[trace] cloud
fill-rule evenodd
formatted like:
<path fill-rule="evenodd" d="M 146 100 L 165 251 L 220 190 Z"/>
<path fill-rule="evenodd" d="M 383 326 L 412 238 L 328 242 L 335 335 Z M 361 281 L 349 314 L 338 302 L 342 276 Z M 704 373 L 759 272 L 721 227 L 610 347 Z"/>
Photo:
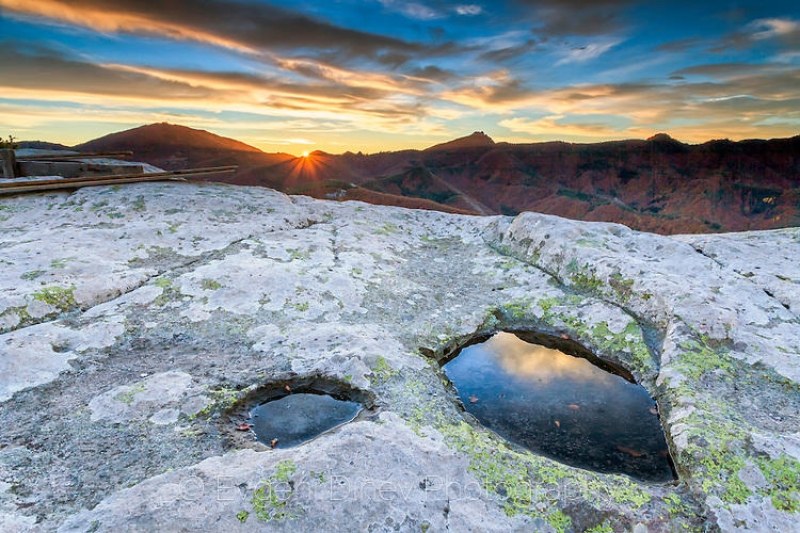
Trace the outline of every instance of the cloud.
<path fill-rule="evenodd" d="M 622 30 L 625 26 L 624 12 L 630 6 L 637 2 L 633 0 L 516 0 L 516 3 L 533 13 L 538 24 L 535 31 L 540 35 L 548 37 L 579 36 L 593 36 L 613 34 Z"/>
<path fill-rule="evenodd" d="M 538 43 L 533 39 L 529 39 L 523 43 L 489 50 L 480 54 L 479 58 L 483 61 L 490 63 L 496 63 L 508 61 L 527 55 L 536 49 Z"/>
<path fill-rule="evenodd" d="M 261 3 L 247 3 L 242 1 L 204 0 L 201 6 L 190 0 L 173 0 L 169 2 L 154 2 L 147 0 L 38 0 L 0 0 L 0 4 L 6 15 L 32 17 L 80 26 L 102 32 L 154 35 L 176 40 L 194 41 L 253 54 L 269 51 L 293 51 L 297 49 L 312 49 L 318 52 L 334 52 L 345 57 L 376 58 L 382 51 L 411 54 L 431 51 L 423 44 L 409 42 L 393 37 L 346 28 L 280 7 Z"/>
<path fill-rule="evenodd" d="M 645 83 L 594 84 L 529 91 L 510 101 L 500 101 L 480 91 L 472 91 L 469 96 L 488 100 L 483 104 L 496 112 L 513 115 L 501 120 L 499 124 L 517 133 L 524 133 L 538 139 L 551 139 L 555 137 L 572 140 L 595 141 L 624 137 L 646 137 L 657 131 L 666 131 L 690 142 L 704 141 L 714 137 L 738 138 L 795 135 L 800 121 L 800 71 L 790 65 L 766 65 L 759 67 L 746 64 L 694 66 L 685 74 L 690 77 L 699 73 L 714 73 L 710 78 L 697 81 L 680 81 L 667 84 Z M 781 117 L 779 122 L 764 121 L 771 117 Z"/>
<path fill-rule="evenodd" d="M 446 70 L 434 65 L 427 65 L 427 66 L 411 70 L 406 74 L 411 77 L 433 82 L 446 82 L 457 78 L 456 74 L 450 71 Z"/>
<path fill-rule="evenodd" d="M 788 18 L 760 18 L 752 21 L 739 30 L 724 37 L 712 51 L 720 53 L 728 53 L 731 48 L 738 49 L 745 49 L 764 42 L 772 42 L 788 52 L 795 51 L 800 47 L 800 21 Z"/>
<path fill-rule="evenodd" d="M 473 4 L 467 4 L 465 5 L 457 5 L 455 8 L 456 14 L 464 16 L 474 16 L 479 15 L 483 12 L 483 8 L 479 5 Z"/>
<path fill-rule="evenodd" d="M 585 45 L 571 48 L 564 53 L 562 58 L 556 64 L 557 66 L 572 63 L 580 63 L 589 61 L 597 58 L 604 54 L 619 43 L 618 41 L 609 41 L 605 42 L 592 43 Z"/>
<path fill-rule="evenodd" d="M 166 101 L 173 100 L 190 100 L 201 101 L 212 96 L 212 92 L 205 88 L 194 86 L 184 82 L 156 79 L 150 76 L 117 68 L 85 62 L 65 55 L 57 51 L 33 44 L 24 44 L 13 41 L 2 41 L 0 45 L 0 69 L 3 73 L 0 86 L 11 87 L 24 90 L 48 91 L 102 95 L 133 99 L 139 98 L 149 99 L 156 95 Z"/>
<path fill-rule="evenodd" d="M 96 64 L 35 45 L 6 41 L 0 47 L 0 70 L 5 74 L 0 81 L 0 94 L 5 98 L 44 102 L 61 102 L 85 105 L 97 104 L 99 96 L 104 105 L 146 109 L 167 106 L 171 109 L 191 112 L 224 110 L 278 117 L 314 119 L 321 122 L 328 120 L 346 123 L 357 129 L 389 132 L 433 129 L 432 118 L 440 114 L 423 90 L 430 81 L 361 71 L 352 71 L 328 65 L 303 63 L 299 65 L 297 60 L 285 60 L 279 64 L 287 71 L 297 68 L 314 75 L 310 82 L 292 81 L 289 77 L 260 75 L 240 72 L 210 72 L 186 69 L 170 69 L 113 64 Z M 429 70 L 428 74 L 445 75 L 444 71 Z"/>
<path fill-rule="evenodd" d="M 400 13 L 409 18 L 419 20 L 432 20 L 444 17 L 444 14 L 424 4 L 416 2 L 409 2 L 401 0 L 379 0 L 382 5 L 386 8 Z"/>
<path fill-rule="evenodd" d="M 755 40 L 762 40 L 777 37 L 786 37 L 800 32 L 800 23 L 791 19 L 770 18 L 766 19 L 758 19 L 747 25 L 752 32 L 752 38 Z"/>

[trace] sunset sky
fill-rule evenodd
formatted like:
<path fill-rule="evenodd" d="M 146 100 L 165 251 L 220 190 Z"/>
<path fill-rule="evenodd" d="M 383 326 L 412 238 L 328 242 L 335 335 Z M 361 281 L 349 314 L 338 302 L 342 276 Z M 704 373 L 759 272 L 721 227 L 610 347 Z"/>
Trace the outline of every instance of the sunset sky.
<path fill-rule="evenodd" d="M 371 152 L 424 147 L 480 129 L 499 141 L 520 142 L 563 140 L 580 142 L 647 137 L 662 130 L 687 143 L 719 138 L 785 137 L 800 134 L 800 3 L 796 1 L 736 1 L 525 0 L 448 2 L 437 0 L 303 0 L 291 2 L 200 0 L 0 0 L 0 134 L 72 144 L 146 123 L 166 121 L 209 130 L 272 151 L 299 153 L 310 150 Z"/>

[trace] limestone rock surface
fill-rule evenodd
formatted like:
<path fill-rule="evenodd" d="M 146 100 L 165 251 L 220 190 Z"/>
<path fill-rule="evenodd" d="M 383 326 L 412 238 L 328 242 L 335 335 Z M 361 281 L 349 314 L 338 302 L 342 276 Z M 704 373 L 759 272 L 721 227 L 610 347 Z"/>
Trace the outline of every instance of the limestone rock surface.
<path fill-rule="evenodd" d="M 291 197 L 266 189 L 209 184 L 147 183 L 0 199 L 0 530 L 19 531 L 354 531 L 563 531 L 792 530 L 800 520 L 800 264 L 800 230 L 666 237 L 637 232 L 616 224 L 577 222 L 531 212 L 512 217 L 475 217 Z M 657 401 L 680 481 L 658 485 L 576 469 L 510 445 L 464 416 L 437 363 L 473 336 L 503 329 L 527 328 L 574 339 L 604 358 L 626 367 Z M 232 443 L 229 412 L 259 386 L 323 377 L 374 397 L 375 412 L 293 449 L 241 449 Z"/>

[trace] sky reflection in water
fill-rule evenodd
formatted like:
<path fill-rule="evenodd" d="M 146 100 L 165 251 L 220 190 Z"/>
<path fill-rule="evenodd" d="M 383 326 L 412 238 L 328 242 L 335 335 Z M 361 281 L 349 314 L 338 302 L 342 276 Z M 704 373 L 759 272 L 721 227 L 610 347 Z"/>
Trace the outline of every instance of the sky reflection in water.
<path fill-rule="evenodd" d="M 500 332 L 485 342 L 467 347 L 454 359 L 444 366 L 444 371 L 454 384 L 465 407 L 487 427 L 516 444 L 573 466 L 608 473 L 623 473 L 639 479 L 662 482 L 674 479 L 664 435 L 656 413 L 655 403 L 644 388 L 592 365 L 589 361 L 520 340 L 512 333 Z"/>

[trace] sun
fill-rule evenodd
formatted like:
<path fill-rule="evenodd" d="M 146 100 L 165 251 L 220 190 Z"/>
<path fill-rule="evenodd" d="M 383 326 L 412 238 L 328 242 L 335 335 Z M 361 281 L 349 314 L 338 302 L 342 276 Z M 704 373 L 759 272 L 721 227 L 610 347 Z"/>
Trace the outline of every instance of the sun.
<path fill-rule="evenodd" d="M 309 151 L 305 151 L 301 154 L 303 158 L 308 158 L 310 154 Z"/>

